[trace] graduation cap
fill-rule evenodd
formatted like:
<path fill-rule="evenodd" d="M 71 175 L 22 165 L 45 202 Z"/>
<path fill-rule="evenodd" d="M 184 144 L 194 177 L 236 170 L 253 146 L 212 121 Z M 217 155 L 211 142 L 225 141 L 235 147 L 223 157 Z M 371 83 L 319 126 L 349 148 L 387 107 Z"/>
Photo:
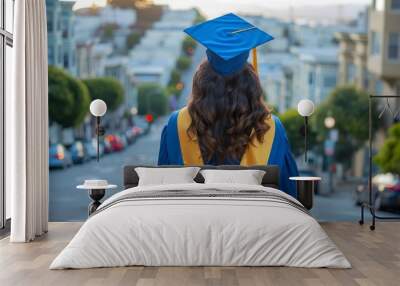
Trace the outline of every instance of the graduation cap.
<path fill-rule="evenodd" d="M 252 49 L 253 49 L 253 65 L 257 71 L 256 55 L 255 48 L 273 39 L 272 36 L 234 14 L 230 13 L 225 15 L 185 29 L 184 31 L 207 48 L 206 52 L 208 60 L 215 71 L 224 76 L 229 76 L 242 69 L 246 62 Z"/>

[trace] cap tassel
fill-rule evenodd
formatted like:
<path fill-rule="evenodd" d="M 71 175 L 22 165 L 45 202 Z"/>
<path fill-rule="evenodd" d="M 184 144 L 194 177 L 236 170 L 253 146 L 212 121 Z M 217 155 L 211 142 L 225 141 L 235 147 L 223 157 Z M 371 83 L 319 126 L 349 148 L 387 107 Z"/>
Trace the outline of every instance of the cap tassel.
<path fill-rule="evenodd" d="M 257 51 L 255 47 L 253 50 L 252 48 L 252 64 L 255 71 L 258 76 L 258 66 L 257 55 Z"/>

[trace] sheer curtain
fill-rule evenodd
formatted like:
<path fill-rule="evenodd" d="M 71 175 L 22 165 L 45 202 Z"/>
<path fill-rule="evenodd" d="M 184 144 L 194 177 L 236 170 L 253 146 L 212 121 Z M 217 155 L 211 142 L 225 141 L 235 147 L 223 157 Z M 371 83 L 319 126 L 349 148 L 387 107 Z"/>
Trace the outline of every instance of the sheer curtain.
<path fill-rule="evenodd" d="M 15 2 L 14 64 L 13 81 L 13 95 L 5 101 L 7 107 L 6 116 L 6 187 L 11 189 L 11 233 L 10 242 L 27 242 L 32 240 L 46 232 L 48 227 L 48 123 L 47 44 L 47 29 L 45 0 L 20 0 Z"/>

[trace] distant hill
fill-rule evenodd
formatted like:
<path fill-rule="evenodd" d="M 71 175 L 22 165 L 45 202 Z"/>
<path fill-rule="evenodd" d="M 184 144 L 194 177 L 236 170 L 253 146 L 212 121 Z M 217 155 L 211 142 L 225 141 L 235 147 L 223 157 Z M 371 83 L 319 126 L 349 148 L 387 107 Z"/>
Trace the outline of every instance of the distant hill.
<path fill-rule="evenodd" d="M 125 9 L 134 9 L 137 14 L 137 20 L 133 28 L 137 32 L 140 34 L 144 34 L 145 31 L 151 27 L 153 23 L 157 21 L 161 18 L 163 11 L 163 6 L 159 5 L 154 5 L 152 0 L 109 0 L 108 2 L 111 6 L 120 8 Z M 75 11 L 76 14 L 82 16 L 95 15 L 103 8 L 94 6 L 93 7 L 83 8 Z"/>

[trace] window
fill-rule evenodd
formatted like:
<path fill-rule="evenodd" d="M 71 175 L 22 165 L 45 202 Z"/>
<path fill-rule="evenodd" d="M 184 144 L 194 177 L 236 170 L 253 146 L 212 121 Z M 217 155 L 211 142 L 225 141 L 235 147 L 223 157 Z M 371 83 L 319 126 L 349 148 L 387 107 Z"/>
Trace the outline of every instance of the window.
<path fill-rule="evenodd" d="M 400 33 L 392 32 L 393 33 L 389 33 L 388 52 L 388 58 L 391 60 L 396 60 L 400 59 Z"/>
<path fill-rule="evenodd" d="M 65 53 L 64 56 L 63 61 L 64 59 L 63 65 L 65 69 L 68 69 L 69 67 L 69 57 L 68 53 Z"/>
<path fill-rule="evenodd" d="M 373 2 L 373 6 L 375 10 L 380 11 L 384 11 L 385 7 L 385 0 L 376 0 Z"/>
<path fill-rule="evenodd" d="M 5 22 L 5 30 L 11 33 L 13 33 L 13 26 L 14 4 L 14 0 L 4 0 L 5 4 L 4 2 Z"/>
<path fill-rule="evenodd" d="M 323 84 L 325 88 L 332 88 L 336 86 L 336 76 L 334 75 L 328 75 L 323 78 Z"/>
<path fill-rule="evenodd" d="M 14 0 L 0 0 L 0 119 L 1 117 L 0 124 L 0 229 L 4 229 L 7 220 L 10 216 L 10 194 L 6 193 L 4 185 L 4 174 L 5 170 L 4 157 L 5 152 L 4 147 L 4 133 L 6 124 L 3 119 L 5 111 L 5 101 L 11 91 L 10 80 L 9 76 L 13 73 L 11 70 L 13 66 L 11 53 L 13 44 L 13 30 Z"/>
<path fill-rule="evenodd" d="M 378 55 L 380 52 L 380 44 L 379 33 L 377 32 L 372 31 L 371 34 L 371 39 L 370 54 L 373 55 Z"/>
<path fill-rule="evenodd" d="M 392 0 L 391 4 L 391 8 L 392 10 L 396 10 L 400 11 L 400 0 Z"/>
<path fill-rule="evenodd" d="M 308 78 L 308 82 L 311 87 L 313 85 L 315 80 L 315 76 L 314 72 L 309 72 Z"/>

